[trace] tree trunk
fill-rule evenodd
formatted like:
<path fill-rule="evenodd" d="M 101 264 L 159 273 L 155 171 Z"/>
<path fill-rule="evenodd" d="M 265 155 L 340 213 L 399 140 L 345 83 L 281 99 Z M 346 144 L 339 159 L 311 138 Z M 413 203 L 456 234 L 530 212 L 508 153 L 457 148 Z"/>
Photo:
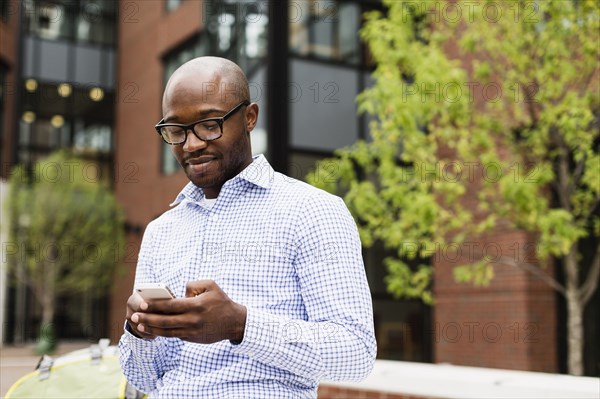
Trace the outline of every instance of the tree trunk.
<path fill-rule="evenodd" d="M 41 294 L 42 318 L 40 329 L 42 334 L 45 332 L 52 333 L 54 330 L 52 323 L 54 318 L 55 308 L 55 288 L 56 268 L 54 263 L 46 261 L 43 267 L 45 279 L 43 283 L 44 290 Z"/>
<path fill-rule="evenodd" d="M 567 325 L 568 357 L 568 373 L 574 375 L 579 376 L 583 375 L 583 353 L 584 337 L 583 314 L 583 306 L 579 291 L 577 262 L 576 258 L 577 250 L 577 245 L 573 245 L 570 251 L 565 258 L 566 278 Z"/>
<path fill-rule="evenodd" d="M 44 291 L 42 298 L 42 318 L 41 323 L 43 327 L 47 325 L 52 324 L 54 316 L 54 295 L 51 289 Z"/>
<path fill-rule="evenodd" d="M 45 260 L 42 265 L 42 281 L 36 285 L 36 289 L 41 292 L 36 293 L 39 299 L 42 307 L 42 318 L 40 326 L 39 335 L 36 347 L 36 354 L 41 355 L 52 353 L 56 347 L 56 340 L 53 322 L 55 307 L 56 267 L 53 261 Z"/>

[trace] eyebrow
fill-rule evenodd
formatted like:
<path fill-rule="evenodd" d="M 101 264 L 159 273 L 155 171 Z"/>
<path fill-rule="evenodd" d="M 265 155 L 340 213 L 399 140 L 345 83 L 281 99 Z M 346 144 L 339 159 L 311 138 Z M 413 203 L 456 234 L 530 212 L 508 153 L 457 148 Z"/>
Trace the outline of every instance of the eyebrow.
<path fill-rule="evenodd" d="M 200 118 L 195 121 L 206 119 L 211 117 L 207 115 L 209 115 L 215 113 L 219 113 L 223 114 L 227 112 L 220 109 L 211 108 L 211 109 L 204 110 L 200 112 L 199 113 Z M 174 115 L 167 118 L 163 118 L 163 123 L 168 123 L 170 122 L 178 119 L 178 115 Z"/>

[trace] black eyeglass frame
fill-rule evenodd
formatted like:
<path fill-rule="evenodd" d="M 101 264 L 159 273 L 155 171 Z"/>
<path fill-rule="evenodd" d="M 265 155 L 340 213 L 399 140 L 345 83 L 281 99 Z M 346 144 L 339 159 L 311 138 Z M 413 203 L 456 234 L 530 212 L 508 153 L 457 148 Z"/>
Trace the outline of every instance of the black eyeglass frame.
<path fill-rule="evenodd" d="M 164 118 L 159 121 L 155 126 L 155 129 L 164 142 L 170 145 L 183 145 L 187 141 L 188 133 L 191 130 L 198 139 L 204 141 L 213 141 L 222 137 L 223 133 L 223 125 L 226 120 L 233 115 L 243 106 L 247 106 L 251 104 L 247 99 L 238 104 L 229 111 L 220 117 L 206 118 L 186 125 L 182 124 L 168 123 L 164 123 Z M 202 123 L 211 122 L 211 120 L 218 123 L 220 131 L 220 136 L 210 139 L 201 138 L 194 129 L 195 125 Z M 174 143 L 168 142 L 161 132 L 161 128 L 168 127 L 168 126 L 179 127 L 184 130 L 184 139 L 182 142 Z"/>

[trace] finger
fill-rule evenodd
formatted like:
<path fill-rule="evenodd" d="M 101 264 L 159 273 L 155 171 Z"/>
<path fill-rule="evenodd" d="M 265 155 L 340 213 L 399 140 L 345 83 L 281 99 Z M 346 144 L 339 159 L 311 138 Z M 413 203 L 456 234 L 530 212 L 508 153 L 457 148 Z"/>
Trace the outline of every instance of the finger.
<path fill-rule="evenodd" d="M 173 315 L 187 313 L 193 311 L 203 311 L 204 309 L 202 298 L 198 297 L 194 297 L 190 298 L 176 298 L 168 300 L 157 300 L 148 302 L 148 308 L 144 311 L 148 313 L 153 313 Z"/>
<path fill-rule="evenodd" d="M 138 336 L 144 339 L 152 339 L 156 338 L 157 335 L 149 333 L 145 331 L 144 330 L 144 326 L 142 325 L 138 325 L 135 327 L 135 331 Z"/>
<path fill-rule="evenodd" d="M 151 336 L 174 337 L 183 337 L 185 334 L 184 329 L 176 328 L 164 328 L 147 326 L 143 324 L 138 325 L 138 329 L 142 334 Z"/>
<path fill-rule="evenodd" d="M 188 315 L 169 315 L 150 313 L 136 313 L 135 315 L 139 325 L 143 325 L 147 330 L 152 328 L 153 332 L 156 329 L 168 329 L 189 328 L 192 326 L 197 326 L 201 324 L 201 321 Z"/>
<path fill-rule="evenodd" d="M 135 312 L 141 310 L 145 310 L 144 305 L 147 309 L 147 304 L 146 304 L 141 296 L 135 292 L 129 297 L 129 298 L 127 302 L 127 306 L 133 311 Z"/>
<path fill-rule="evenodd" d="M 137 329 L 145 334 L 157 336 L 182 338 L 186 337 L 197 336 L 205 334 L 205 330 L 210 331 L 214 335 L 211 328 L 207 328 L 201 324 L 192 325 L 175 325 L 181 322 L 173 322 L 173 325 L 150 325 L 142 323 L 138 325 Z"/>
<path fill-rule="evenodd" d="M 205 292 L 213 290 L 219 286 L 212 280 L 198 280 L 196 281 L 191 281 L 186 284 L 186 292 L 185 296 L 189 298 L 190 297 L 194 297 L 199 295 Z"/>
<path fill-rule="evenodd" d="M 212 343 L 223 339 L 216 325 L 210 323 L 206 325 L 184 328 L 186 327 L 176 328 L 169 328 L 153 327 L 141 324 L 139 326 L 143 333 L 144 334 L 155 336 L 170 337 L 174 337 L 193 342 Z"/>

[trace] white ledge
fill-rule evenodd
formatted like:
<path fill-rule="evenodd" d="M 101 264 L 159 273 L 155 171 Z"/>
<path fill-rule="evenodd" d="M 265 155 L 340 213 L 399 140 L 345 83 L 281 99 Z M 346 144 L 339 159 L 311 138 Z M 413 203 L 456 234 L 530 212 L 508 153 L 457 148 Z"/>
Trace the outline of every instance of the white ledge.
<path fill-rule="evenodd" d="M 381 360 L 376 360 L 372 373 L 363 381 L 356 383 L 323 381 L 324 385 L 383 392 L 428 397 L 464 399 L 468 398 L 487 399 L 531 398 L 540 399 L 550 398 L 559 399 L 575 398 L 580 399 L 589 398 L 600 399 L 600 378 L 588 377 L 577 377 L 568 375 L 460 366 L 445 364 L 434 364 Z"/>

